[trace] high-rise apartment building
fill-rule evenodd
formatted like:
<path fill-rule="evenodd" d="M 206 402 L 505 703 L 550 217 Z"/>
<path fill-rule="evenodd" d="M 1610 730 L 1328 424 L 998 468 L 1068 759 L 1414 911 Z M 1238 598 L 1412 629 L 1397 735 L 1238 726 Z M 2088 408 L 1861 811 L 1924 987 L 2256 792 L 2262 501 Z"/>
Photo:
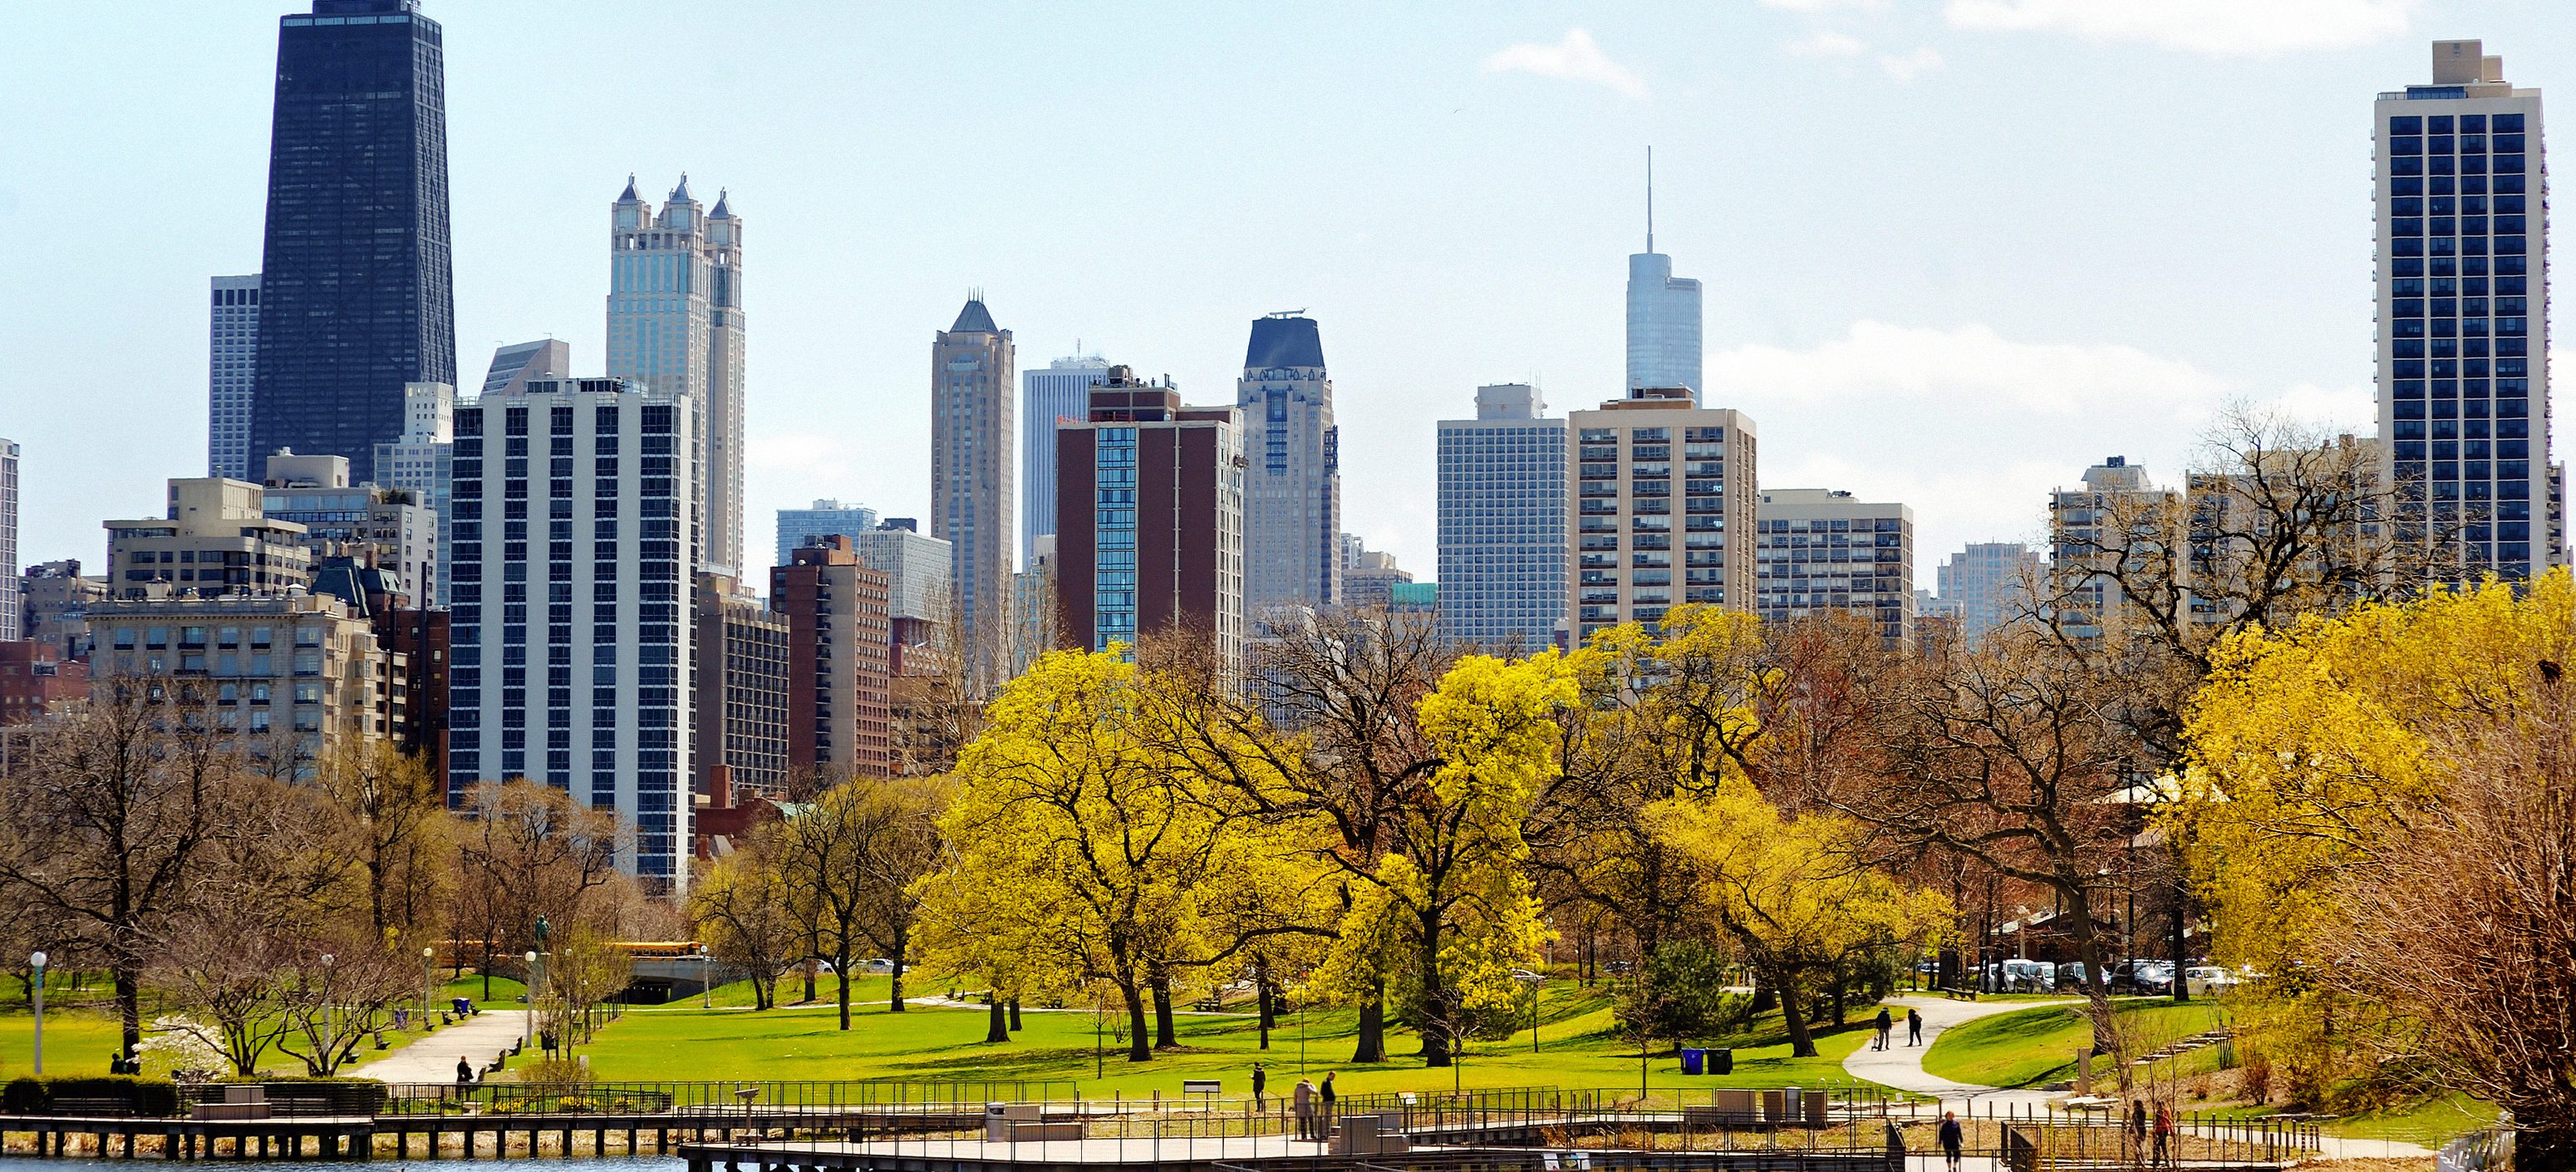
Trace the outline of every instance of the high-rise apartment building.
<path fill-rule="evenodd" d="M 495 394 L 519 389 L 529 379 L 570 377 L 571 371 L 571 350 L 568 342 L 556 338 L 501 346 L 496 349 L 481 387 L 481 394 Z"/>
<path fill-rule="evenodd" d="M 1688 388 L 1695 403 L 1704 388 L 1702 290 L 1699 279 L 1673 277 L 1671 257 L 1655 251 L 1653 233 L 1651 151 L 1648 176 L 1646 250 L 1630 256 L 1626 301 L 1626 387 L 1631 393 L 1650 388 Z"/>
<path fill-rule="evenodd" d="M 247 479 L 251 478 L 250 437 L 258 330 L 260 275 L 217 276 L 210 279 L 208 476 Z"/>
<path fill-rule="evenodd" d="M 1544 417 L 1545 406 L 1536 387 L 1525 384 L 1497 384 L 1477 388 L 1475 418 L 1437 423 L 1439 625 L 1445 639 L 1481 647 L 1537 649 L 1549 645 L 1556 624 L 1568 617 L 1568 477 L 1566 420 Z"/>
<path fill-rule="evenodd" d="M 786 759 L 791 768 L 822 770 L 828 784 L 856 777 L 885 777 L 891 773 L 888 575 L 861 565 L 850 537 L 833 533 L 791 552 L 791 563 L 771 569 L 771 604 L 786 624 Z"/>
<path fill-rule="evenodd" d="M 1413 575 L 1399 566 L 1390 552 L 1367 549 L 1355 535 L 1345 535 L 1347 547 L 1341 569 L 1343 584 L 1343 606 L 1354 609 L 1388 610 L 1392 600 L 1392 588 L 1399 584 L 1411 584 Z"/>
<path fill-rule="evenodd" d="M 378 445 L 375 466 L 383 488 L 409 493 L 428 507 L 435 521 L 435 573 L 431 580 L 432 597 L 415 596 L 414 606 L 444 604 L 443 586 L 447 579 L 451 562 L 449 497 L 452 476 L 454 389 L 444 383 L 414 383 L 405 388 L 405 426 L 400 440 Z"/>
<path fill-rule="evenodd" d="M 616 378 L 541 379 L 456 409 L 452 501 L 450 796 L 480 782 L 526 777 L 618 814 L 633 831 L 619 864 L 655 891 L 686 887 L 696 660 L 690 629 L 691 588 L 701 568 L 692 428 L 699 415 L 689 398 Z"/>
<path fill-rule="evenodd" d="M 1019 415 L 1022 433 L 1019 489 L 1021 504 L 1021 565 L 1034 565 L 1037 539 L 1053 533 L 1056 462 L 1056 424 L 1061 421 L 1079 421 L 1087 417 L 1089 388 L 1106 376 L 1110 364 L 1097 355 L 1078 355 L 1053 359 L 1047 368 L 1022 371 L 1022 398 Z"/>
<path fill-rule="evenodd" d="M 2489 570 L 2509 579 L 2529 578 L 2564 556 L 2551 508 L 2553 467 L 2549 451 L 2546 200 L 2541 91 L 2506 83 L 2501 58 L 2483 55 L 2480 41 L 2435 41 L 2430 82 L 2379 94 L 2374 108 L 2377 382 L 2383 476 L 2398 496 L 2396 539 L 2429 547 L 2434 580 L 2470 581 Z"/>
<path fill-rule="evenodd" d="M 1913 584 L 1913 515 L 1905 504 L 1863 502 L 1847 491 L 1816 489 L 1761 490 L 1755 527 L 1756 601 L 1759 615 L 1768 623 L 1785 623 L 1805 614 L 1843 610 L 1871 619 L 1888 647 L 1903 648 L 1913 641 L 1917 602 Z"/>
<path fill-rule="evenodd" d="M 790 626 L 789 617 L 766 607 L 754 592 L 730 576 L 701 572 L 693 592 L 698 692 L 693 705 L 696 719 L 696 794 L 742 793 L 779 795 L 788 763 L 788 697 Z"/>
<path fill-rule="evenodd" d="M 279 450 L 348 456 L 358 481 L 374 481 L 374 447 L 400 435 L 407 383 L 455 383 L 455 365 L 442 33 L 413 0 L 314 0 L 311 14 L 281 17 L 248 454 Z"/>
<path fill-rule="evenodd" d="M 709 565 L 733 573 L 742 568 L 745 323 L 742 301 L 743 226 L 722 190 L 712 210 L 702 210 L 683 175 L 659 212 L 638 197 L 632 176 L 611 210 L 611 279 L 607 305 L 607 372 L 609 377 L 630 379 L 665 394 L 685 394 L 700 416 L 696 424 L 705 531 L 704 547 Z"/>
<path fill-rule="evenodd" d="M 781 509 L 776 511 L 776 551 L 773 566 L 792 565 L 792 551 L 809 543 L 812 538 L 833 535 L 855 535 L 874 530 L 879 522 L 876 510 L 831 499 L 817 499 L 807 509 Z"/>
<path fill-rule="evenodd" d="M 2131 623 L 2133 601 L 2119 580 L 2126 575 L 2163 576 L 2172 568 L 2175 588 L 2187 588 L 2187 572 L 2178 567 L 2180 549 L 2188 540 L 2180 492 L 2155 485 L 2145 468 L 2114 455 L 2084 472 L 2081 489 L 2052 491 L 2050 505 L 2052 547 L 2045 604 L 2054 611 L 2057 628 L 2075 639 L 2096 640 L 2122 631 Z"/>
<path fill-rule="evenodd" d="M 86 620 L 87 606 L 110 596 L 106 579 L 82 576 L 82 564 L 76 559 L 65 559 L 26 567 L 18 582 L 20 634 L 23 639 L 44 644 L 67 658 L 86 659 L 90 649 Z"/>
<path fill-rule="evenodd" d="M 1116 367 L 1092 392 L 1087 420 L 1059 424 L 1056 559 L 1058 614 L 1056 634 L 1063 646 L 1098 651 L 1166 631 L 1181 630 L 1209 640 L 1221 669 L 1239 669 L 1246 644 L 1244 447 L 1235 408 L 1184 407 L 1175 388 L 1140 382 L 1126 367 Z"/>
<path fill-rule="evenodd" d="M 346 459 L 338 456 L 303 456 L 281 453 L 267 458 L 261 509 L 270 522 L 290 522 L 302 527 L 302 540 L 318 566 L 325 558 L 340 557 L 385 573 L 390 592 L 401 595 L 409 606 L 428 607 L 440 602 L 437 572 L 438 517 L 420 493 L 370 484 L 350 484 Z"/>
<path fill-rule="evenodd" d="M 1573 412 L 1567 421 L 1576 447 L 1570 486 L 1575 565 L 1571 573 L 1572 633 L 1577 644 L 1612 625 L 1633 621 L 1653 625 L 1676 603 L 1718 604 L 1750 612 L 1756 603 L 1752 537 L 1756 515 L 1756 444 L 1752 420 L 1733 410 L 1696 407 L 1686 387 L 1642 388 L 1593 410 Z"/>
<path fill-rule="evenodd" d="M 1283 312 L 1254 321 L 1237 399 L 1248 471 L 1246 478 L 1246 604 L 1255 614 L 1268 607 L 1326 607 L 1341 603 L 1338 542 L 1341 529 L 1341 488 L 1332 384 L 1326 369 L 1317 322 L 1300 314 Z"/>
<path fill-rule="evenodd" d="M 108 577 L 113 598 L 129 600 L 192 592 L 199 595 L 267 595 L 310 585 L 315 561 L 303 525 L 267 517 L 263 489 L 257 484 L 220 478 L 175 478 L 168 481 L 166 515 L 161 518 L 104 521 L 109 537 Z"/>
<path fill-rule="evenodd" d="M 850 535 L 860 564 L 888 576 L 891 655 L 890 668 L 898 676 L 927 669 L 920 657 L 907 664 L 906 649 L 920 648 L 939 638 L 954 618 L 951 603 L 954 556 L 949 542 L 919 533 L 916 518 L 887 518 L 875 529 Z"/>
<path fill-rule="evenodd" d="M 178 595 L 105 601 L 90 606 L 88 619 L 96 645 L 89 665 L 94 690 L 133 676 L 205 680 L 218 727 L 250 736 L 254 753 L 292 753 L 294 774 L 303 775 L 336 744 L 380 740 L 408 743 L 408 658 L 381 646 L 369 622 L 334 595 L 301 593 L 212 597 Z"/>
<path fill-rule="evenodd" d="M 2047 567 L 2040 553 L 2019 542 L 1971 542 L 1936 569 L 1937 597 L 1943 611 L 1957 618 L 1960 637 L 1971 641 L 2030 612 L 2034 591 Z"/>
<path fill-rule="evenodd" d="M 1011 332 L 999 328 L 978 294 L 967 301 L 951 328 L 934 337 L 932 379 L 932 534 L 951 543 L 953 604 L 959 616 L 958 647 L 970 686 L 979 690 L 992 684 L 1007 628 L 1014 511 L 1014 352 Z"/>
<path fill-rule="evenodd" d="M 18 576 L 18 541 L 20 502 L 20 445 L 0 438 L 0 582 L 14 583 Z M 21 602 L 16 589 L 0 589 L 0 642 L 23 638 Z"/>

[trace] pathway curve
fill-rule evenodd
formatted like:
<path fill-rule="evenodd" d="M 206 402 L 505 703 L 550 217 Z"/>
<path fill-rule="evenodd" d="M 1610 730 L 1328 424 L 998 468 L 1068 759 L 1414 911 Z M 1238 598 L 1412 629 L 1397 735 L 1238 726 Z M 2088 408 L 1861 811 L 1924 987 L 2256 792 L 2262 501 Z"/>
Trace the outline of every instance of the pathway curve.
<path fill-rule="evenodd" d="M 1846 1060 L 1844 1069 L 1857 1078 L 1940 1099 L 1944 1106 L 1970 1114 L 2041 1105 L 2061 1096 L 2044 1090 L 2002 1088 L 1964 1083 L 1927 1074 L 1921 1062 L 1938 1036 L 1950 1028 L 1985 1017 L 2042 1007 L 2083 1004 L 2080 999 L 1999 1002 L 1954 1000 L 1944 997 L 1899 997 L 1888 1002 L 1898 1019 L 1889 1050 L 1877 1051 L 1865 1045 Z M 2321 1137 L 2321 1154 L 2329 1158 L 2429 1158 L 2434 1150 L 2404 1141 L 2346 1139 L 2329 1135 Z M 1902 1013 L 1907 1007 L 1921 1012 L 1925 1023 L 1924 1041 L 1920 1046 L 1908 1046 Z"/>
<path fill-rule="evenodd" d="M 455 1080 L 456 1064 L 460 1056 L 472 1062 L 478 1071 L 522 1039 L 527 1011 L 491 1009 L 412 1041 L 353 1071 L 358 1076 L 391 1083 L 449 1083 Z"/>

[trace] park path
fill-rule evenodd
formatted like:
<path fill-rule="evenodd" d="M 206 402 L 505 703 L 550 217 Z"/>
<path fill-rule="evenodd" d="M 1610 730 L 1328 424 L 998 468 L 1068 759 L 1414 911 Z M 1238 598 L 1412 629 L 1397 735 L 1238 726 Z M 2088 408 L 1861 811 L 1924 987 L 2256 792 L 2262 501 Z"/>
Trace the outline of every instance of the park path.
<path fill-rule="evenodd" d="M 1927 1074 L 1921 1062 L 1941 1032 L 1984 1017 L 2041 1007 L 2082 1004 L 2080 999 L 1998 1002 L 1970 1002 L 1928 997 L 1900 997 L 1888 1002 L 1897 1019 L 1889 1050 L 1877 1051 L 1865 1045 L 1847 1058 L 1844 1069 L 1855 1077 L 1939 1099 L 1945 1108 L 1973 1114 L 2042 1106 L 2061 1095 L 2034 1089 L 2010 1089 L 1964 1083 Z M 2321 1137 L 2321 1154 L 2328 1158 L 2430 1158 L 2434 1150 L 2404 1141 L 2349 1139 L 2328 1135 Z M 1918 1046 L 1907 1046 L 1903 1011 L 1909 1007 L 1920 1012 L 1925 1020 L 1924 1042 Z"/>
<path fill-rule="evenodd" d="M 527 1011 L 491 1009 L 412 1041 L 353 1071 L 356 1076 L 392 1083 L 449 1083 L 455 1080 L 455 1067 L 460 1055 L 472 1062 L 478 1071 L 522 1039 Z"/>

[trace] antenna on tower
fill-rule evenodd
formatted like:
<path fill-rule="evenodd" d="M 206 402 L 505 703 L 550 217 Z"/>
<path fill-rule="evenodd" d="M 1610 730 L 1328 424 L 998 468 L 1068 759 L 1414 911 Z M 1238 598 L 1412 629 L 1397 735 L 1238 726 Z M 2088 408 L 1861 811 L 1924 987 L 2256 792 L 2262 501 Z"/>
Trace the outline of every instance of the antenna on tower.
<path fill-rule="evenodd" d="M 1653 234 L 1652 171 L 1652 148 L 1650 144 L 1646 149 L 1646 251 L 1650 254 L 1654 253 Z"/>

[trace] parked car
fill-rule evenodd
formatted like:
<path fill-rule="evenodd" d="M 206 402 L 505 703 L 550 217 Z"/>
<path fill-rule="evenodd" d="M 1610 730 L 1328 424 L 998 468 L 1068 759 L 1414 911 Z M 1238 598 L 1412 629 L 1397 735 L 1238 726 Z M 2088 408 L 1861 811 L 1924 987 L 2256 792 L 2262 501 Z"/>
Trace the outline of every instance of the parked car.
<path fill-rule="evenodd" d="M 2056 987 L 2073 992 L 2083 993 L 2089 991 L 2089 977 L 2087 966 L 2081 962 L 2070 962 L 2056 966 L 2054 977 Z"/>
<path fill-rule="evenodd" d="M 2000 961 L 2000 984 L 2006 992 L 2051 992 L 2056 988 L 2056 967 L 2044 961 L 2020 959 Z"/>
<path fill-rule="evenodd" d="M 892 961 L 887 958 L 875 958 L 864 961 L 857 966 L 860 972 L 868 974 L 889 974 L 893 972 L 894 966 Z"/>
<path fill-rule="evenodd" d="M 2124 986 L 2128 991 L 2141 994 L 2162 995 L 2171 993 L 2173 982 L 2173 966 L 2169 961 L 2132 960 L 2114 974 L 2115 985 Z"/>
<path fill-rule="evenodd" d="M 2185 970 L 2186 990 L 2193 996 L 2213 996 L 2225 993 L 2243 982 L 2238 976 L 2221 967 L 2213 966 L 2193 966 Z"/>

